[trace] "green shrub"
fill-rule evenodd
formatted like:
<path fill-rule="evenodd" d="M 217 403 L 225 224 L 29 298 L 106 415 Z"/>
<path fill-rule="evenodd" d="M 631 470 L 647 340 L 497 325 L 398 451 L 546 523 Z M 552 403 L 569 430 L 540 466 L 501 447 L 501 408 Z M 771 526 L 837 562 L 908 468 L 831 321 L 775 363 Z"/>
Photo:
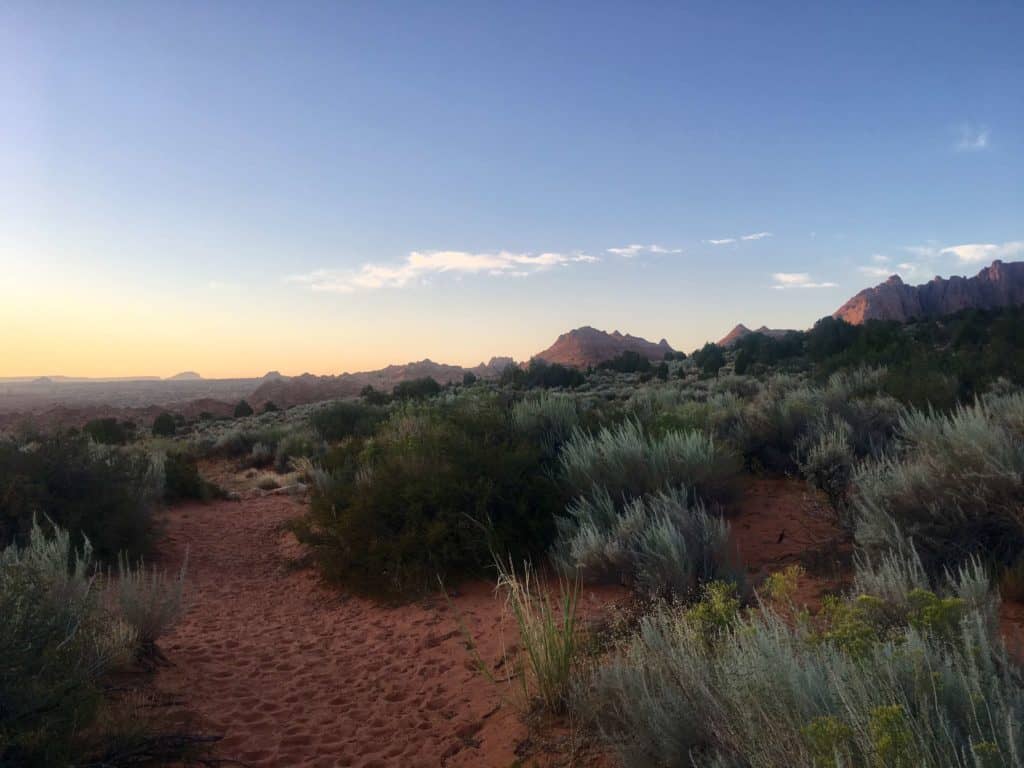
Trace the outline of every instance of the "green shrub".
<path fill-rule="evenodd" d="M 176 433 L 176 426 L 174 418 L 170 413 L 164 412 L 158 415 L 154 420 L 152 427 L 152 435 L 159 437 L 173 437 Z"/>
<path fill-rule="evenodd" d="M 398 400 L 423 399 L 435 396 L 441 392 L 441 385 L 434 379 L 428 376 L 401 382 L 393 387 L 392 396 Z"/>
<path fill-rule="evenodd" d="M 11 440 L 0 440 L 0 546 L 13 542 L 26 543 L 35 515 L 42 515 L 70 532 L 75 542 L 81 543 L 87 536 L 97 557 L 104 562 L 113 563 L 119 552 L 125 551 L 135 556 L 148 553 L 153 535 L 152 511 L 163 492 L 163 478 L 154 479 L 154 463 L 143 453 L 92 444 L 87 438 L 54 434 L 27 445 Z"/>
<path fill-rule="evenodd" d="M 253 415 L 254 411 L 247 401 L 243 399 L 237 403 L 234 409 L 233 416 L 236 418 L 248 417 Z"/>
<path fill-rule="evenodd" d="M 123 445 L 128 442 L 130 435 L 125 423 L 118 422 L 116 418 L 102 418 L 89 421 L 81 430 L 95 442 L 104 445 Z"/>
<path fill-rule="evenodd" d="M 543 448 L 512 428 L 504 406 L 495 398 L 463 398 L 448 404 L 436 403 L 406 408 L 394 413 L 371 440 L 350 438 L 325 455 L 323 466 L 329 476 L 314 486 L 311 510 L 301 535 L 314 546 L 317 560 L 327 575 L 361 589 L 397 595 L 432 587 L 439 575 L 447 579 L 480 573 L 492 560 L 492 554 L 520 557 L 543 550 L 552 540 L 554 514 L 562 508 L 565 500 L 550 475 Z"/>
<path fill-rule="evenodd" d="M 622 373 L 642 373 L 650 371 L 652 367 L 650 360 L 646 356 L 634 351 L 627 350 L 622 352 L 617 356 L 602 362 L 598 365 L 598 369 L 611 370 Z"/>
<path fill-rule="evenodd" d="M 200 476 L 196 455 L 186 451 L 169 451 L 164 458 L 164 498 L 169 504 L 185 500 L 197 500 L 206 501 L 223 496 L 223 491 L 214 484 L 207 481 Z"/>
<path fill-rule="evenodd" d="M 710 376 L 717 375 L 720 369 L 725 365 L 726 361 L 723 349 L 714 343 L 708 342 L 701 349 L 694 352 L 691 356 L 691 358 L 705 376 Z"/>
<path fill-rule="evenodd" d="M 280 473 L 286 472 L 291 468 L 293 460 L 302 458 L 313 459 L 322 455 L 324 451 L 323 442 L 316 433 L 306 430 L 293 430 L 284 436 L 278 443 L 274 458 L 275 469 Z"/>
<path fill-rule="evenodd" d="M 579 425 L 580 417 L 576 398 L 566 394 L 542 392 L 537 395 L 523 398 L 512 405 L 510 414 L 513 427 L 522 434 L 540 443 L 550 455 L 554 456 Z"/>
<path fill-rule="evenodd" d="M 388 404 L 391 400 L 391 396 L 386 393 L 378 391 L 371 385 L 367 385 L 360 391 L 360 396 L 368 405 L 375 406 L 380 406 Z"/>
<path fill-rule="evenodd" d="M 577 369 L 556 363 L 549 363 L 540 358 L 532 358 L 525 368 L 514 365 L 507 366 L 500 377 L 500 383 L 504 385 L 511 385 L 520 388 L 574 388 L 583 384 L 585 380 L 583 373 Z"/>
<path fill-rule="evenodd" d="M 285 434 L 283 429 L 274 427 L 254 428 L 246 428 L 236 427 L 226 431 L 218 436 L 210 448 L 210 452 L 215 455 L 238 458 L 239 457 L 251 456 L 254 447 L 258 444 L 266 446 L 271 452 L 271 458 L 278 443 Z"/>
<path fill-rule="evenodd" d="M 311 425 L 323 440 L 335 442 L 351 436 L 364 437 L 371 435 L 377 426 L 386 417 L 386 410 L 377 406 L 341 401 L 314 412 L 310 418 Z"/>

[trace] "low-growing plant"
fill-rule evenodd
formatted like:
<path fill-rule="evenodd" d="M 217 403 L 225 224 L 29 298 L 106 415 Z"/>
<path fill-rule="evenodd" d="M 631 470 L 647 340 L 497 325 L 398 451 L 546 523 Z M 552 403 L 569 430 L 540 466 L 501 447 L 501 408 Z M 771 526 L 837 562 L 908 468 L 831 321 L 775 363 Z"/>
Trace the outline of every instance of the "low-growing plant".
<path fill-rule="evenodd" d="M 156 647 L 156 641 L 170 629 L 180 616 L 188 557 L 186 552 L 185 560 L 176 576 L 170 576 L 153 566 L 147 567 L 141 558 L 134 566 L 125 554 L 119 558 L 117 579 L 115 585 L 120 614 L 136 634 L 141 655 L 150 658 L 163 658 Z"/>
<path fill-rule="evenodd" d="M 161 412 L 154 420 L 151 431 L 154 436 L 161 437 L 173 437 L 176 433 L 177 426 L 173 416 L 167 412 Z"/>
<path fill-rule="evenodd" d="M 132 658 L 137 636 L 127 624 L 106 611 L 93 575 L 92 551 L 88 541 L 74 549 L 70 534 L 57 527 L 49 537 L 34 523 L 25 546 L 11 545 L 0 551 L 0 682 L 0 765 L 37 766 L 67 765 L 82 757 L 80 744 L 104 703 L 99 681 L 110 670 Z"/>
<path fill-rule="evenodd" d="M 728 554 L 729 527 L 722 518 L 708 513 L 701 501 L 692 499 L 687 490 L 678 488 L 630 500 L 620 510 L 606 490 L 598 489 L 589 496 L 577 498 L 568 508 L 568 514 L 558 520 L 559 533 L 553 551 L 554 558 L 565 570 L 588 580 L 611 576 L 621 579 L 649 597 L 672 596 L 685 598 L 693 595 L 700 583 L 733 573 Z"/>
<path fill-rule="evenodd" d="M 204 479 L 199 472 L 197 457 L 191 452 L 186 450 L 169 450 L 163 457 L 164 487 L 163 498 L 169 503 L 187 500 L 209 501 L 224 496 L 223 491 L 216 485 Z"/>
<path fill-rule="evenodd" d="M 109 417 L 91 420 L 83 426 L 82 431 L 97 443 L 104 445 L 123 445 L 128 442 L 133 431 L 125 422 L 120 422 L 115 418 Z"/>
<path fill-rule="evenodd" d="M 602 427 L 596 434 L 577 429 L 560 454 L 559 460 L 564 480 L 573 493 L 583 495 L 601 488 L 614 499 L 629 499 L 674 487 L 685 487 L 707 501 L 728 498 L 740 466 L 733 452 L 702 432 L 694 431 L 678 432 L 670 431 L 658 436 L 649 435 L 639 423 L 628 420 L 614 427 Z"/>
<path fill-rule="evenodd" d="M 93 444 L 86 437 L 56 434 L 25 443 L 12 439 L 0 439 L 0 547 L 15 542 L 26 544 L 36 515 L 44 516 L 68 531 L 79 545 L 88 537 L 96 558 L 112 564 L 122 550 L 136 556 L 148 553 L 153 532 L 152 507 L 163 493 L 163 476 L 154 481 L 153 462 L 147 453 Z"/>
<path fill-rule="evenodd" d="M 511 408 L 511 418 L 514 428 L 523 434 L 540 442 L 553 457 L 569 438 L 580 423 L 580 416 L 576 397 L 560 393 L 540 392 L 538 395 L 527 397 L 514 403 Z"/>
<path fill-rule="evenodd" d="M 800 470 L 813 487 L 824 493 L 831 507 L 838 512 L 845 513 L 854 469 L 855 458 L 850 444 L 849 429 L 844 422 L 840 422 L 834 428 L 821 434 L 806 452 L 800 463 Z"/>
<path fill-rule="evenodd" d="M 540 582 L 532 566 L 524 564 L 521 572 L 517 572 L 511 560 L 507 564 L 499 559 L 496 563 L 498 567 L 498 589 L 506 593 L 507 604 L 515 618 L 518 630 L 521 650 L 517 665 L 524 695 L 528 700 L 535 696 L 548 711 L 559 712 L 566 706 L 580 647 L 577 620 L 580 586 L 578 581 L 561 580 L 555 594 L 550 586 Z"/>
<path fill-rule="evenodd" d="M 881 460 L 861 465 L 855 476 L 856 542 L 871 551 L 885 550 L 900 540 L 913 540 L 930 570 L 938 570 L 978 552 L 1008 565 L 1024 547 L 1024 441 L 1014 422 L 1016 414 L 1024 412 L 1024 396 L 1013 396 L 986 400 L 942 414 L 931 411 L 911 411 L 902 416 L 894 446 Z"/>
<path fill-rule="evenodd" d="M 427 376 L 397 383 L 392 391 L 392 395 L 396 400 L 423 399 L 435 396 L 441 392 L 441 386 L 437 381 L 431 377 Z"/>
<path fill-rule="evenodd" d="M 980 599 L 981 569 L 973 566 L 952 577 L 938 592 L 901 581 L 900 569 L 870 575 L 863 583 L 890 583 L 889 593 L 909 596 L 905 605 L 881 596 L 856 592 L 830 601 L 826 610 L 814 617 L 792 617 L 764 604 L 744 617 L 726 591 L 711 592 L 699 605 L 683 610 L 665 605 L 641 621 L 638 632 L 575 693 L 574 704 L 590 717 L 627 766 L 748 766 L 755 768 L 843 766 L 1018 766 L 1024 735 L 1014 725 L 1024 713 L 1024 694 L 1020 669 L 1008 656 L 991 618 L 992 597 Z"/>
<path fill-rule="evenodd" d="M 373 405 L 366 405 L 355 402 L 340 401 L 317 411 L 310 418 L 311 426 L 323 440 L 334 442 L 350 437 L 366 437 L 372 434 L 377 426 L 386 417 L 386 412 L 383 408 Z"/>

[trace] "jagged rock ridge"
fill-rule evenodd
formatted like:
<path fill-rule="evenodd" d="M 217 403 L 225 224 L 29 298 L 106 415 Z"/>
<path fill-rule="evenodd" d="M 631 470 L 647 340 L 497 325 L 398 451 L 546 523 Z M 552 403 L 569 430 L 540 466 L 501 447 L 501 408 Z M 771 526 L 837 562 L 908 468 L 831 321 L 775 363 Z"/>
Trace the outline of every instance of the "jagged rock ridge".
<path fill-rule="evenodd" d="M 1024 262 L 1005 263 L 997 260 L 973 277 L 953 276 L 947 279 L 936 277 L 926 284 L 912 286 L 905 284 L 899 276 L 894 274 L 881 284 L 861 291 L 836 311 L 832 316 L 853 324 L 861 324 L 869 320 L 884 320 L 904 322 L 918 318 L 941 316 L 967 309 L 989 309 L 1024 304 Z"/>
<path fill-rule="evenodd" d="M 534 356 L 550 363 L 555 363 L 578 368 L 585 368 L 613 358 L 626 351 L 634 351 L 653 360 L 663 359 L 666 352 L 675 351 L 664 338 L 656 344 L 645 339 L 627 334 L 623 335 L 617 330 L 610 334 L 589 326 L 584 326 L 563 334 L 548 348 Z"/>

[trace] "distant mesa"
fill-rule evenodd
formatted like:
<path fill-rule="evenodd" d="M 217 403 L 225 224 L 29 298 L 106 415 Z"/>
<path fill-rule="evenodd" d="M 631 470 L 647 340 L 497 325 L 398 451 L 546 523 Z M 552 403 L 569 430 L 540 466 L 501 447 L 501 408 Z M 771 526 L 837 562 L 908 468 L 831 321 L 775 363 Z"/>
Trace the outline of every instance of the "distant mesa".
<path fill-rule="evenodd" d="M 176 381 L 197 380 L 203 379 L 199 373 L 192 371 L 184 371 L 168 378 L 168 380 Z"/>
<path fill-rule="evenodd" d="M 533 357 L 549 362 L 579 368 L 586 368 L 614 358 L 627 351 L 636 352 L 652 360 L 660 360 L 664 358 L 665 353 L 675 351 L 664 338 L 656 344 L 640 337 L 621 334 L 618 330 L 608 333 L 589 326 L 584 326 L 560 335 L 553 345 Z"/>
<path fill-rule="evenodd" d="M 832 316 L 853 324 L 862 324 L 869 320 L 906 322 L 915 319 L 947 315 L 967 309 L 991 309 L 1024 304 L 1024 262 L 1005 263 L 997 260 L 973 277 L 952 276 L 947 279 L 936 277 L 926 284 L 909 286 L 897 275 L 892 275 L 883 283 L 861 291 L 839 308 Z"/>
<path fill-rule="evenodd" d="M 262 378 L 263 381 L 269 380 L 273 380 L 282 379 L 286 378 L 277 370 L 273 370 L 266 373 Z"/>
<path fill-rule="evenodd" d="M 739 340 L 753 333 L 759 334 L 773 338 L 781 338 L 792 331 L 788 329 L 771 329 L 763 325 L 752 332 L 748 327 L 741 323 L 735 326 L 729 333 L 717 342 L 718 346 L 725 347 L 731 347 Z"/>

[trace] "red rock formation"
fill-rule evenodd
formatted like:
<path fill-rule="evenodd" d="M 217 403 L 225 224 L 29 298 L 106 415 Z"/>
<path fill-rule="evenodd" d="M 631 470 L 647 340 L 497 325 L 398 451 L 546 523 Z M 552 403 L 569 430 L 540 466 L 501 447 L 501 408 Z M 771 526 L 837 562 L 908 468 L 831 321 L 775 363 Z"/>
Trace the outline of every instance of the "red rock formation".
<path fill-rule="evenodd" d="M 613 358 L 626 351 L 633 351 L 645 356 L 652 360 L 663 360 L 666 352 L 674 351 L 664 338 L 656 344 L 645 339 L 614 331 L 610 334 L 589 326 L 585 326 L 560 335 L 553 345 L 534 356 L 550 363 L 554 363 L 579 368 L 585 368 Z"/>
<path fill-rule="evenodd" d="M 898 275 L 892 275 L 883 283 L 858 293 L 832 315 L 853 324 L 861 324 L 869 320 L 890 320 L 904 322 L 917 318 L 940 316 L 971 308 L 988 309 L 1024 304 L 1024 262 L 1003 263 L 997 260 L 990 266 L 983 269 L 974 277 L 953 276 L 947 279 L 936 277 L 928 283 L 916 286 L 906 285 Z"/>

